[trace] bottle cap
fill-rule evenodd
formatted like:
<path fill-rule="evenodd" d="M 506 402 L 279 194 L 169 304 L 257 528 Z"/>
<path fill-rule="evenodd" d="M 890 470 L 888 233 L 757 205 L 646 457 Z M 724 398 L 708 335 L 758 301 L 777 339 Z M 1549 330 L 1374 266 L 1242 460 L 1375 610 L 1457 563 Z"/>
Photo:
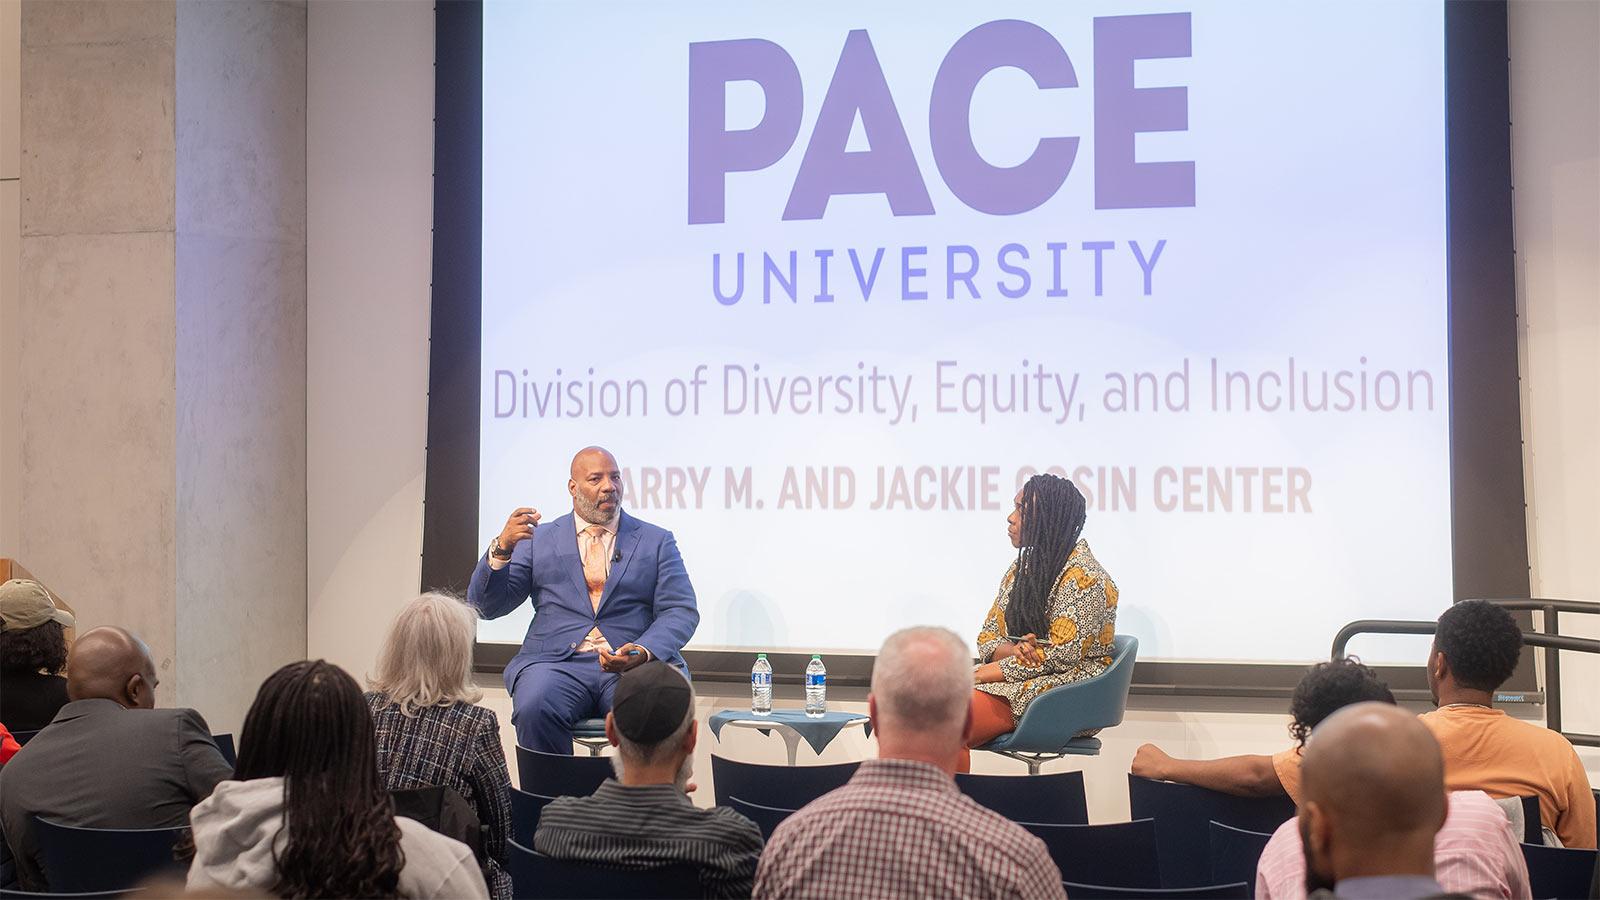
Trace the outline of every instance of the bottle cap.
<path fill-rule="evenodd" d="M 766 659 L 766 654 L 764 653 L 758 653 L 758 660 L 762 659 Z"/>
<path fill-rule="evenodd" d="M 813 654 L 812 657 L 813 660 L 820 660 L 820 654 Z"/>

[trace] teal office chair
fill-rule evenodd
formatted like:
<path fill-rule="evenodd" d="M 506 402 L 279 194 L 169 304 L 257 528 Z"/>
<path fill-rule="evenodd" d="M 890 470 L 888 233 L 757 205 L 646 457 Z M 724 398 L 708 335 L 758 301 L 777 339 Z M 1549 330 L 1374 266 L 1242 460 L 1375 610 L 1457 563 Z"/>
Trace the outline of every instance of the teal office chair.
<path fill-rule="evenodd" d="M 997 753 L 1027 763 L 1030 775 L 1037 775 L 1043 762 L 1069 755 L 1098 755 L 1102 744 L 1097 737 L 1077 737 L 1081 732 L 1119 725 L 1123 719 L 1138 647 L 1138 639 L 1130 635 L 1116 635 L 1113 644 L 1113 661 L 1105 672 L 1096 677 L 1054 688 L 1036 697 L 1028 706 L 1016 729 L 976 749 Z"/>

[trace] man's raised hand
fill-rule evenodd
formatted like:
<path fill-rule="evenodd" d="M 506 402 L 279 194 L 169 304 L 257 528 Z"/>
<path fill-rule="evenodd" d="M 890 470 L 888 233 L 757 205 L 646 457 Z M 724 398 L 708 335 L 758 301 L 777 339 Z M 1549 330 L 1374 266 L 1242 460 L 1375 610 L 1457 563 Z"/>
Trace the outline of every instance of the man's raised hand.
<path fill-rule="evenodd" d="M 498 538 L 499 545 L 504 551 L 509 551 L 519 542 L 532 536 L 534 528 L 540 522 L 540 514 L 534 508 L 520 507 L 513 511 Z"/>

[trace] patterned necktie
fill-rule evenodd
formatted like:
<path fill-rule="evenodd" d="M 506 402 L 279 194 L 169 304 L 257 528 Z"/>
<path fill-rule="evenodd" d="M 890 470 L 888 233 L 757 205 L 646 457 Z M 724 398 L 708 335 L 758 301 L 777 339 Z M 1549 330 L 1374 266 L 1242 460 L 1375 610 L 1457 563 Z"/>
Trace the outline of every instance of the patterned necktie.
<path fill-rule="evenodd" d="M 606 581 L 608 561 L 603 537 L 607 530 L 601 525 L 591 525 L 585 530 L 591 539 L 584 561 L 584 574 L 593 608 L 597 611 Z"/>

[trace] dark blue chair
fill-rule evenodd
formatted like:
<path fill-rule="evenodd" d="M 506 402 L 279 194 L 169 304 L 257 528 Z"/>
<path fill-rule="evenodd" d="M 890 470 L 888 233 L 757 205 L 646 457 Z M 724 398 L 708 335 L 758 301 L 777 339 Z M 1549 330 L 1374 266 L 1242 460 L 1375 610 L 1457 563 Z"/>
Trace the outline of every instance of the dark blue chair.
<path fill-rule="evenodd" d="M 562 754 L 553 754 L 529 749 L 518 745 L 516 749 L 519 783 L 523 791 L 548 796 L 589 796 L 607 779 L 613 777 L 614 772 L 612 760 L 604 757 L 584 757 Z"/>
<path fill-rule="evenodd" d="M 40 730 L 13 732 L 12 736 L 19 746 L 24 746 L 43 729 Z"/>
<path fill-rule="evenodd" d="M 1542 844 L 1544 840 L 1542 828 L 1541 814 L 1538 795 L 1516 795 L 1511 797 L 1497 799 L 1496 802 L 1514 823 L 1513 806 L 1519 808 L 1523 824 L 1523 830 L 1520 840 L 1525 843 Z"/>
<path fill-rule="evenodd" d="M 70 893 L 124 891 L 134 888 L 148 878 L 161 874 L 177 874 L 180 878 L 188 866 L 175 858 L 174 847 L 189 829 L 185 827 L 150 829 L 103 829 L 64 825 L 35 817 L 35 832 L 45 879 L 52 891 Z"/>
<path fill-rule="evenodd" d="M 1129 900 L 1208 900 L 1237 900 L 1252 897 L 1252 886 L 1244 883 L 1223 884 L 1178 888 L 1128 888 L 1063 882 L 1064 889 L 1072 900 L 1081 900 L 1129 898 Z"/>
<path fill-rule="evenodd" d="M 729 797 L 728 807 L 745 816 L 758 826 L 765 840 L 769 839 L 779 824 L 796 811 L 792 809 L 771 807 L 747 802 L 737 797 Z"/>
<path fill-rule="evenodd" d="M 1524 843 L 1521 847 L 1528 869 L 1532 898 L 1587 898 L 1596 871 L 1597 851 L 1592 849 L 1549 847 Z"/>
<path fill-rule="evenodd" d="M 712 779 L 716 805 L 727 806 L 730 798 L 737 797 L 747 802 L 780 809 L 799 809 L 826 793 L 844 785 L 854 774 L 860 763 L 854 762 L 815 766 L 789 766 L 746 763 L 712 755 Z"/>
<path fill-rule="evenodd" d="M 1014 821 L 1030 821 L 1051 824 L 1088 824 L 1084 777 L 1081 770 L 1028 776 L 956 774 L 956 785 L 963 793 L 984 807 Z"/>
<path fill-rule="evenodd" d="M 220 753 L 230 767 L 237 767 L 237 756 L 234 738 L 231 733 L 212 734 L 213 740 L 217 746 Z"/>
<path fill-rule="evenodd" d="M 1155 826 L 1153 820 L 1142 819 L 1129 822 L 1097 825 L 1066 825 L 1024 822 L 1017 823 L 1044 842 L 1052 859 L 1064 877 L 1077 883 L 1126 888 L 1155 888 L 1160 886 Z"/>
<path fill-rule="evenodd" d="M 512 787 L 509 790 L 512 822 L 511 839 L 527 847 L 533 847 L 533 838 L 542 810 L 554 797 L 531 793 Z"/>
<path fill-rule="evenodd" d="M 1212 821 L 1251 831 L 1270 833 L 1296 814 L 1295 804 L 1288 796 L 1261 798 L 1238 797 L 1191 785 L 1151 780 L 1129 774 L 1130 811 L 1133 819 L 1150 818 L 1155 820 L 1160 859 L 1161 885 L 1165 887 L 1185 887 L 1208 885 L 1211 879 L 1209 830 Z"/>
<path fill-rule="evenodd" d="M 1100 676 L 1054 688 L 1039 695 L 1028 706 L 1016 729 L 977 748 L 1027 763 L 1030 775 L 1037 775 L 1043 762 L 1069 755 L 1098 755 L 1101 741 L 1094 737 L 1077 737 L 1082 732 L 1116 726 L 1122 723 L 1137 654 L 1138 639 L 1130 635 L 1116 635 L 1113 644 L 1113 662 Z"/>
<path fill-rule="evenodd" d="M 649 868 L 624 868 L 561 860 L 539 854 L 512 840 L 508 845 L 508 869 L 512 878 L 514 896 L 523 900 L 544 900 L 548 898 L 613 898 L 624 897 L 697 898 L 702 896 L 698 869 L 685 863 Z"/>
<path fill-rule="evenodd" d="M 601 717 L 581 720 L 574 725 L 572 730 L 574 742 L 583 746 L 588 750 L 591 757 L 600 756 L 602 751 L 610 744 L 605 732 L 605 718 Z"/>
<path fill-rule="evenodd" d="M 1220 884 L 1243 882 L 1255 885 L 1257 864 L 1272 834 L 1251 831 L 1212 821 L 1210 827 L 1211 869 L 1213 883 Z"/>
<path fill-rule="evenodd" d="M 29 890 L 12 890 L 7 887 L 0 887 L 0 900 L 64 900 L 81 897 L 85 900 L 101 897 L 138 897 L 139 891 L 138 887 L 126 890 L 89 890 L 80 894 L 35 894 Z"/>

